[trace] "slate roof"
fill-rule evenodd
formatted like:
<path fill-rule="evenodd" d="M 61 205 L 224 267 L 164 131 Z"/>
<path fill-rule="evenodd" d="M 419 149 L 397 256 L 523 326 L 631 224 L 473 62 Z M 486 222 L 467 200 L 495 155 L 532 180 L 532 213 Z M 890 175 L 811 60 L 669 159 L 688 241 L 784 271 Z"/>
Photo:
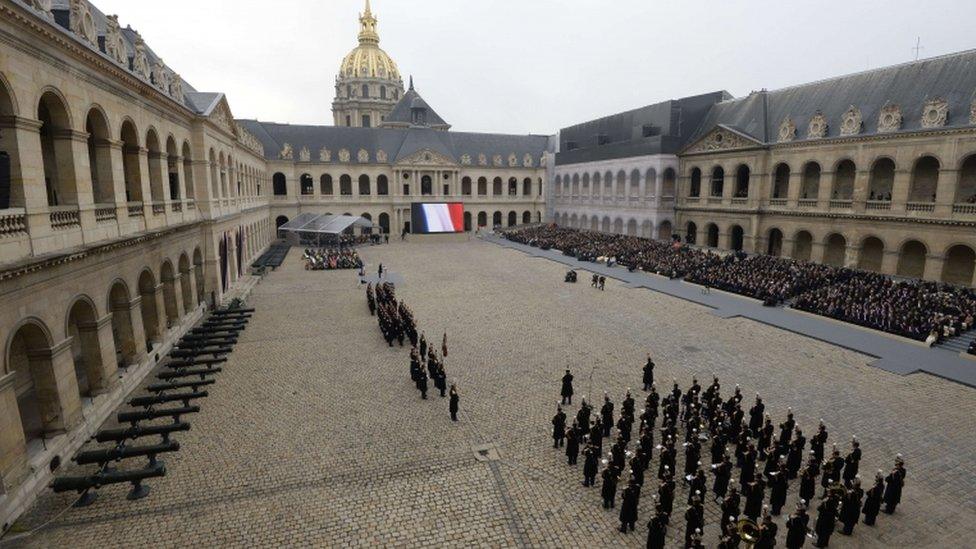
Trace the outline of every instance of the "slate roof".
<path fill-rule="evenodd" d="M 561 165 L 655 154 L 672 154 L 681 149 L 699 126 L 711 106 L 720 101 L 732 98 L 726 91 L 718 91 L 700 95 L 662 102 L 570 126 L 560 131 L 560 151 L 556 156 L 556 164 Z M 571 151 L 570 143 L 576 146 Z"/>
<path fill-rule="evenodd" d="M 439 116 L 419 94 L 413 87 L 411 77 L 411 87 L 407 90 L 394 107 L 390 114 L 386 116 L 383 125 L 394 127 L 409 127 L 412 123 L 412 116 L 411 109 L 416 106 L 425 108 L 427 112 L 426 117 L 427 121 L 427 125 L 435 129 L 449 129 L 450 125 Z"/>
<path fill-rule="evenodd" d="M 942 98 L 948 102 L 949 113 L 946 128 L 970 127 L 970 109 L 976 93 L 976 49 L 822 80 L 771 91 L 755 92 L 743 98 L 722 101 L 712 107 L 689 142 L 699 139 L 721 124 L 747 134 L 762 143 L 778 142 L 779 126 L 789 116 L 796 126 L 796 141 L 806 140 L 809 121 L 820 110 L 828 122 L 827 138 L 840 136 L 842 116 L 852 105 L 860 110 L 863 126 L 859 135 L 877 135 L 880 111 L 888 102 L 900 106 L 903 119 L 899 132 L 910 132 L 924 129 L 921 122 L 923 107 L 928 99 Z"/>
<path fill-rule="evenodd" d="M 485 155 L 490 166 L 495 155 L 500 155 L 507 168 L 509 155 L 515 154 L 521 167 L 526 154 L 531 155 L 533 167 L 538 167 L 541 157 L 547 147 L 548 137 L 537 135 L 514 135 L 439 131 L 429 128 L 368 128 L 280 124 L 253 120 L 237 120 L 241 125 L 261 141 L 264 147 L 266 159 L 277 160 L 285 142 L 293 147 L 295 161 L 299 159 L 299 151 L 304 147 L 308 148 L 313 162 L 319 162 L 319 152 L 323 147 L 330 150 L 333 163 L 338 163 L 338 151 L 344 148 L 350 152 L 351 163 L 358 163 L 357 154 L 360 148 L 369 152 L 369 164 L 377 164 L 377 151 L 384 151 L 390 164 L 422 150 L 431 150 L 459 163 L 465 155 L 471 157 L 471 165 L 477 166 L 479 155 Z"/>

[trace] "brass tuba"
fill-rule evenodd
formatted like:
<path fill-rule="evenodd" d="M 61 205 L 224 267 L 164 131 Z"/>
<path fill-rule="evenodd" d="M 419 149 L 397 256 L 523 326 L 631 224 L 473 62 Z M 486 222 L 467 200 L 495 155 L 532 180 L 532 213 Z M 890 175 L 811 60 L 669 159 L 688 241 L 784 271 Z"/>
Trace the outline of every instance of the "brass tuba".
<path fill-rule="evenodd" d="M 838 482 L 839 483 L 833 483 L 827 487 L 827 493 L 834 496 L 837 499 L 842 501 L 846 499 L 848 495 L 848 490 L 846 486 L 842 483 Z"/>
<path fill-rule="evenodd" d="M 751 548 L 760 538 L 759 525 L 754 521 L 748 518 L 741 518 L 736 525 L 737 534 L 747 548 Z"/>

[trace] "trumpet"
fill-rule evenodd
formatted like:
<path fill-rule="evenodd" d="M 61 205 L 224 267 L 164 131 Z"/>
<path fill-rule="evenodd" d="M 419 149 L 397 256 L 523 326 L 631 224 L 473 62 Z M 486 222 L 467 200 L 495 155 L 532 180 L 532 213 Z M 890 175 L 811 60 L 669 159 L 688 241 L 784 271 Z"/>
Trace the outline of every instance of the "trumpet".
<path fill-rule="evenodd" d="M 744 543 L 746 548 L 751 548 L 760 540 L 760 529 L 758 524 L 754 521 L 748 518 L 742 518 L 736 524 L 736 528 L 738 536 Z"/>

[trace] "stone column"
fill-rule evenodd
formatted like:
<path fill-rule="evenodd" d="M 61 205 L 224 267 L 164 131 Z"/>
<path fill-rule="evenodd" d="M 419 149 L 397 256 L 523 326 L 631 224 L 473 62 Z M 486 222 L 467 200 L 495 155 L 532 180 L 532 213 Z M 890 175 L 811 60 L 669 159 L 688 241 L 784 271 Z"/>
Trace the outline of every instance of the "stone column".
<path fill-rule="evenodd" d="M 730 233 L 726 232 L 720 232 L 718 235 L 717 249 L 728 250 L 730 249 Z"/>
<path fill-rule="evenodd" d="M 891 212 L 905 212 L 910 190 L 910 171 L 902 169 L 896 169 L 894 175 L 894 179 L 892 187 L 892 201 Z"/>
<path fill-rule="evenodd" d="M 118 140 L 107 140 L 106 145 L 109 149 L 109 155 L 111 159 L 111 165 L 113 193 L 116 210 L 117 221 L 119 225 L 120 236 L 123 232 L 122 228 L 123 224 L 128 223 L 128 211 L 125 179 L 123 147 L 122 141 Z"/>
<path fill-rule="evenodd" d="M 791 170 L 788 180 L 788 190 L 787 197 L 788 201 L 787 203 L 789 208 L 793 209 L 797 208 L 799 199 L 801 195 L 802 179 L 802 172 L 799 172 Z"/>
<path fill-rule="evenodd" d="M 173 283 L 177 313 L 177 318 L 182 319 L 186 313 L 184 305 L 182 286 L 183 282 L 182 272 L 174 274 Z"/>
<path fill-rule="evenodd" d="M 852 193 L 853 211 L 858 212 L 864 212 L 866 209 L 866 202 L 869 196 L 870 175 L 870 171 L 857 169 L 855 173 L 854 187 Z"/>
<path fill-rule="evenodd" d="M 955 202 L 955 192 L 959 174 L 958 170 L 948 168 L 944 168 L 939 171 L 936 189 L 936 202 L 933 214 L 936 217 L 947 217 L 951 216 L 953 203 Z"/>
<path fill-rule="evenodd" d="M 945 257 L 940 255 L 934 255 L 930 254 L 926 255 L 926 259 L 923 276 L 924 280 L 936 281 L 940 281 L 945 261 Z"/>
<path fill-rule="evenodd" d="M 112 303 L 112 314 L 127 317 L 131 327 L 131 340 L 129 340 L 124 333 L 120 335 L 122 348 L 121 352 L 128 365 L 140 363 L 147 355 L 145 330 L 142 319 L 141 310 L 141 296 L 137 296 L 127 303 Z"/>
<path fill-rule="evenodd" d="M 153 289 L 153 293 L 144 295 L 142 299 L 150 298 L 154 300 L 157 316 L 158 334 L 149 334 L 150 340 L 158 343 L 162 342 L 168 330 L 162 284 L 157 284 Z"/>
<path fill-rule="evenodd" d="M 832 199 L 835 188 L 835 172 L 821 171 L 821 192 L 818 193 L 817 207 L 821 210 L 827 210 Z M 826 192 L 824 192 L 824 182 L 826 182 Z"/>
<path fill-rule="evenodd" d="M 823 263 L 826 249 L 826 245 L 822 242 L 814 241 L 811 244 L 811 261 L 818 263 Z"/>
<path fill-rule="evenodd" d="M 881 273 L 891 275 L 896 274 L 899 257 L 899 252 L 896 250 L 889 250 L 885 249 L 883 253 L 881 268 Z"/>
<path fill-rule="evenodd" d="M 25 208 L 27 224 L 32 241 L 51 233 L 43 166 L 39 131 L 42 123 L 32 119 L 10 116 L 0 116 L 0 147 L 10 155 L 11 173 L 10 208 Z"/>
<path fill-rule="evenodd" d="M 137 151 L 140 176 L 141 181 L 139 183 L 141 189 L 142 195 L 145 223 L 147 228 L 151 227 L 153 217 L 152 206 L 153 199 L 151 189 L 150 179 L 148 149 L 140 146 Z"/>
<path fill-rule="evenodd" d="M 860 256 L 861 250 L 861 246 L 857 245 L 848 245 L 846 248 L 844 262 L 844 267 L 851 268 L 856 268 L 858 264 L 858 260 Z"/>
<path fill-rule="evenodd" d="M 93 394 L 102 394 L 110 391 L 118 381 L 117 376 L 116 350 L 112 330 L 112 315 L 108 314 L 92 323 L 82 323 L 78 324 L 79 337 L 81 338 L 86 368 L 89 372 L 90 384 Z"/>
<path fill-rule="evenodd" d="M 29 464 L 27 458 L 26 443 L 20 416 L 15 387 L 16 373 L 12 372 L 0 377 L 0 494 L 10 491 L 25 479 L 29 473 Z"/>
<path fill-rule="evenodd" d="M 71 338 L 68 338 L 51 348 L 27 352 L 30 361 L 38 406 L 45 432 L 58 432 L 69 431 L 82 420 L 80 395 L 74 368 L 74 362 L 71 351 Z"/>

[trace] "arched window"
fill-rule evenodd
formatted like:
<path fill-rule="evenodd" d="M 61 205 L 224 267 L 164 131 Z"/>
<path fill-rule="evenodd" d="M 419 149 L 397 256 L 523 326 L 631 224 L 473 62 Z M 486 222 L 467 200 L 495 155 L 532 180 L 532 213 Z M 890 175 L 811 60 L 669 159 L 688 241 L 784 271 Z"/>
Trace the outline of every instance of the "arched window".
<path fill-rule="evenodd" d="M 382 99 L 386 99 L 387 97 L 387 91 L 385 86 L 381 85 L 380 88 L 380 98 Z"/>
<path fill-rule="evenodd" d="M 531 196 L 532 192 L 532 182 L 531 178 L 527 177 L 523 179 L 523 193 L 522 191 L 523 196 Z M 528 213 L 530 212 L 525 212 Z"/>
<path fill-rule="evenodd" d="M 493 196 L 502 196 L 502 180 L 499 176 L 493 179 L 493 183 L 492 192 Z"/>
<path fill-rule="evenodd" d="M 352 183 L 351 178 L 348 174 L 344 174 L 340 176 L 340 196 L 352 196 Z"/>
<path fill-rule="evenodd" d="M 365 98 L 369 98 L 370 94 L 369 91 L 369 87 L 367 84 L 363 84 L 362 87 L 362 97 Z"/>
<path fill-rule="evenodd" d="M 432 178 L 428 175 L 424 175 L 421 179 L 421 195 L 428 196 L 433 194 L 432 185 Z"/>
<path fill-rule="evenodd" d="M 740 165 L 737 169 L 736 174 L 736 183 L 734 197 L 739 198 L 747 198 L 749 194 L 750 178 L 750 170 L 748 166 L 744 165 Z"/>
<path fill-rule="evenodd" d="M 283 196 L 287 195 L 287 191 L 286 178 L 284 174 L 280 172 L 278 172 L 273 175 L 272 181 L 273 185 L 273 194 L 276 196 Z"/>
<path fill-rule="evenodd" d="M 461 194 L 464 196 L 470 196 L 472 192 L 472 183 L 470 177 L 466 176 L 462 178 L 461 187 Z"/>
<path fill-rule="evenodd" d="M 722 197 L 724 192 L 724 177 L 725 179 L 724 169 L 720 166 L 716 166 L 712 172 L 710 196 L 713 197 Z"/>
<path fill-rule="evenodd" d="M 821 167 L 817 162 L 810 162 L 804 167 L 800 199 L 807 200 L 815 200 L 819 198 Z"/>
<path fill-rule="evenodd" d="M 881 158 L 875 162 L 871 169 L 868 200 L 875 201 L 890 201 L 894 181 L 895 165 L 891 159 L 885 158 Z"/>
<path fill-rule="evenodd" d="M 774 178 L 772 190 L 772 199 L 787 199 L 789 190 L 790 169 L 789 165 L 782 163 L 776 166 L 774 173 Z"/>
<path fill-rule="evenodd" d="M 912 175 L 912 179 L 909 197 L 909 202 L 935 202 L 937 186 L 939 177 L 940 165 L 938 160 L 931 156 L 922 156 L 915 164 Z"/>
<path fill-rule="evenodd" d="M 89 112 L 86 121 L 87 140 L 93 197 L 96 204 L 103 204 L 114 203 L 113 184 L 113 175 L 110 142 L 110 134 L 108 122 L 102 112 L 93 107 Z M 175 155 L 169 160 L 175 164 L 176 161 Z"/>
<path fill-rule="evenodd" d="M 359 195 L 363 196 L 367 196 L 371 194 L 371 182 L 369 176 L 365 174 L 361 174 L 358 180 Z"/>
<path fill-rule="evenodd" d="M 515 177 L 511 177 L 508 181 L 508 196 L 516 196 L 518 193 L 518 182 Z"/>
<path fill-rule="evenodd" d="M 322 174 L 320 177 L 320 194 L 326 196 L 330 196 L 334 194 L 333 181 L 333 177 L 329 174 Z"/>
<path fill-rule="evenodd" d="M 24 191 L 22 179 L 19 174 L 20 163 L 17 154 L 18 149 L 15 138 L 10 132 L 2 132 L 0 136 L 0 210 L 12 207 L 24 207 Z M 11 117 L 15 115 L 13 98 L 10 92 L 6 87 L 2 80 L 0 80 L 0 117 Z M 18 181 L 16 187 L 12 186 L 14 181 Z M 19 173 L 14 173 L 15 169 Z"/>
<path fill-rule="evenodd" d="M 970 155 L 964 161 L 959 172 L 959 177 L 954 200 L 955 203 L 963 203 L 976 204 L 976 155 Z"/>
<path fill-rule="evenodd" d="M 630 188 L 629 197 L 640 197 L 640 174 L 638 170 L 634 169 L 630 175 Z"/>
<path fill-rule="evenodd" d="M 41 124 L 39 131 L 40 137 L 43 172 L 49 206 L 78 203 L 74 165 L 72 159 L 71 138 L 65 136 L 70 135 L 71 125 L 67 107 L 58 95 L 47 91 L 41 98 L 38 105 L 37 117 Z M 158 153 L 158 142 L 156 148 Z"/>
<path fill-rule="evenodd" d="M 477 185 L 477 191 L 479 196 L 487 196 L 487 179 L 484 177 L 479 177 Z"/>
<path fill-rule="evenodd" d="M 701 185 L 702 173 L 699 168 L 696 167 L 691 170 L 689 189 L 689 197 L 701 197 Z"/>
<path fill-rule="evenodd" d="M 377 179 L 377 195 L 385 196 L 389 194 L 389 185 L 387 176 L 381 174 Z"/>
<path fill-rule="evenodd" d="M 663 174 L 662 193 L 662 197 L 675 197 L 675 182 L 676 178 L 675 169 L 668 167 Z"/>
<path fill-rule="evenodd" d="M 310 195 L 314 194 L 314 184 L 312 176 L 306 173 L 300 176 L 300 195 Z"/>
<path fill-rule="evenodd" d="M 188 142 L 184 142 L 182 148 L 183 174 L 184 172 L 186 198 L 191 200 L 195 199 L 195 189 L 192 165 L 192 155 L 190 146 Z"/>

